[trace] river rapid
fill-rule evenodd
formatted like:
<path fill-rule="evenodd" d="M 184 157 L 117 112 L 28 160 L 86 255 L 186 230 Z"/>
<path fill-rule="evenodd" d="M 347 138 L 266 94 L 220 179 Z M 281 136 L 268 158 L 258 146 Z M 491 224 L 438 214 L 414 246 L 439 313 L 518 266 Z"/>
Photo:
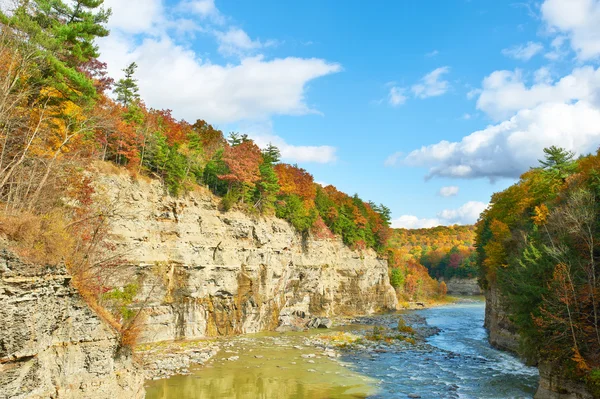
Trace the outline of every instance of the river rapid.
<path fill-rule="evenodd" d="M 401 350 L 375 349 L 341 350 L 341 358 L 315 349 L 311 344 L 312 338 L 324 332 L 315 330 L 305 333 L 269 333 L 237 337 L 226 341 L 218 355 L 204 367 L 193 370 L 191 374 L 153 381 L 147 384 L 147 399 L 236 398 L 292 399 L 361 398 L 417 398 L 428 399 L 451 398 L 533 398 L 538 378 L 537 369 L 525 366 L 513 356 L 490 347 L 483 325 L 485 304 L 481 301 L 469 301 L 451 305 L 415 311 L 414 315 L 423 317 L 429 326 L 438 328 L 440 332 L 413 346 L 408 344 Z M 397 318 L 381 316 L 380 323 L 394 329 Z M 360 325 L 340 327 L 344 332 L 354 329 L 364 331 L 371 327 Z M 371 317 L 370 323 L 379 319 Z"/>

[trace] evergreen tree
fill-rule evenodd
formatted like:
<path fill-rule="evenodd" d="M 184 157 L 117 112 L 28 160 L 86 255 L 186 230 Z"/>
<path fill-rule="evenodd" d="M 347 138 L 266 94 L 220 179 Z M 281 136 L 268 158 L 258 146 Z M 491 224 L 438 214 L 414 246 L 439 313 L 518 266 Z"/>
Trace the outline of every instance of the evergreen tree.
<path fill-rule="evenodd" d="M 262 150 L 263 158 L 263 159 L 265 163 L 274 164 L 279 162 L 281 157 L 281 154 L 279 148 L 269 143 L 266 148 Z"/>
<path fill-rule="evenodd" d="M 121 79 L 117 82 L 115 86 L 114 93 L 117 94 L 117 101 L 126 106 L 129 106 L 138 101 L 139 99 L 137 80 L 133 77 L 137 68 L 137 63 L 133 62 L 123 70 L 125 73 L 125 77 Z"/>
<path fill-rule="evenodd" d="M 80 102 L 89 100 L 96 97 L 96 90 L 92 82 L 82 70 L 83 64 L 99 56 L 97 47 L 94 42 L 95 38 L 107 36 L 109 32 L 105 26 L 111 12 L 102 8 L 103 0 L 77 0 L 70 2 L 59 0 L 20 0 L 14 10 L 8 14 L 0 11 L 0 22 L 23 34 L 28 38 L 28 42 L 37 52 L 39 56 L 42 81 L 44 86 L 49 86 L 61 93 L 64 99 Z"/>

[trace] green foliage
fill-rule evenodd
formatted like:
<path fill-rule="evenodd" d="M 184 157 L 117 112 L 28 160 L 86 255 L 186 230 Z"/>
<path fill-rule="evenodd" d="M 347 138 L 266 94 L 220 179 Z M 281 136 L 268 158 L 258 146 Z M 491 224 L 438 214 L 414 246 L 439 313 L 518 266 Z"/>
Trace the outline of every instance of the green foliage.
<path fill-rule="evenodd" d="M 317 213 L 315 209 L 307 209 L 307 208 L 299 197 L 295 195 L 289 195 L 277 202 L 276 207 L 276 216 L 289 221 L 299 233 L 307 233 L 313 225 L 316 219 Z"/>
<path fill-rule="evenodd" d="M 131 305 L 139 290 L 139 285 L 136 283 L 131 283 L 121 288 L 116 288 L 103 294 L 103 300 L 107 301 L 110 303 L 109 307 L 116 309 L 125 321 L 130 321 L 135 315 L 137 313 L 128 306 Z"/>
<path fill-rule="evenodd" d="M 202 179 L 205 185 L 216 195 L 224 196 L 228 191 L 228 183 L 218 178 L 218 176 L 228 173 L 229 170 L 223 160 L 223 150 L 221 149 L 216 151 L 212 159 L 205 166 Z"/>
<path fill-rule="evenodd" d="M 540 161 L 540 166 L 525 173 L 517 183 L 492 197 L 492 205 L 482 215 L 477 227 L 476 243 L 478 264 L 484 286 L 497 288 L 504 299 L 507 312 L 519 335 L 521 354 L 531 361 L 546 361 L 559 366 L 564 377 L 590 382 L 600 363 L 600 305 L 598 293 L 600 289 L 599 247 L 600 231 L 600 208 L 598 204 L 598 171 L 600 167 L 600 153 L 574 160 L 574 153 L 556 147 L 544 149 L 545 159 Z"/>
<path fill-rule="evenodd" d="M 84 63 L 98 56 L 97 47 L 94 43 L 94 38 L 108 36 L 108 31 L 104 26 L 111 13 L 101 8 L 103 0 L 79 0 L 72 2 L 67 2 L 60 0 L 34 0 L 20 3 L 9 15 L 0 11 L 0 22 L 21 32 L 28 37 L 29 43 L 43 61 L 38 64 L 42 69 L 40 76 L 40 83 L 44 86 L 53 88 L 63 95 L 63 99 L 67 99 L 77 102 L 88 101 L 96 97 L 96 90 L 92 82 L 78 67 Z"/>
<path fill-rule="evenodd" d="M 275 202 L 277 199 L 277 194 L 280 189 L 277 176 L 273 168 L 271 161 L 273 158 L 266 156 L 264 161 L 259 167 L 261 177 L 260 181 L 256 184 L 254 196 L 256 206 L 264 215 L 273 212 Z"/>
<path fill-rule="evenodd" d="M 129 106 L 133 103 L 138 101 L 139 99 L 137 80 L 133 76 L 138 65 L 134 62 L 127 67 L 123 70 L 125 73 L 125 77 L 121 79 L 116 83 L 115 87 L 114 92 L 117 96 L 117 101 L 126 106 Z"/>
<path fill-rule="evenodd" d="M 586 383 L 589 390 L 593 397 L 600 397 L 600 368 L 595 368 L 590 371 L 587 377 Z"/>
<path fill-rule="evenodd" d="M 405 275 L 403 271 L 401 269 L 397 268 L 392 268 L 391 271 L 390 280 L 390 284 L 395 288 L 403 287 L 404 285 L 405 279 Z"/>
<path fill-rule="evenodd" d="M 511 321 L 518 327 L 520 334 L 520 353 L 530 361 L 534 362 L 540 350 L 540 346 L 544 344 L 544 338 L 534 320 L 540 316 L 540 307 L 543 297 L 548 294 L 548 285 L 551 278 L 554 265 L 551 259 L 540 243 L 539 238 L 535 235 L 526 240 L 530 243 L 524 248 L 519 256 L 511 259 L 511 264 L 509 268 L 498 270 L 498 284 L 506 299 L 507 305 L 511 310 Z"/>
<path fill-rule="evenodd" d="M 280 161 L 281 155 L 280 150 L 275 146 L 270 143 L 269 143 L 267 147 L 262 151 L 264 163 L 273 164 L 277 163 Z"/>

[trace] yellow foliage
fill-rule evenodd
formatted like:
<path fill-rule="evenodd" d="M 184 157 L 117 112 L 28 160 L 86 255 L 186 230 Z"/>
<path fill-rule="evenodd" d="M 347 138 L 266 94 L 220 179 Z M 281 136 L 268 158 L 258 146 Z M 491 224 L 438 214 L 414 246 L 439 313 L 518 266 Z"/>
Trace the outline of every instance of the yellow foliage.
<path fill-rule="evenodd" d="M 541 204 L 540 206 L 535 206 L 534 211 L 535 215 L 532 218 L 535 224 L 539 226 L 546 224 L 549 213 L 549 209 L 548 208 L 545 204 Z"/>

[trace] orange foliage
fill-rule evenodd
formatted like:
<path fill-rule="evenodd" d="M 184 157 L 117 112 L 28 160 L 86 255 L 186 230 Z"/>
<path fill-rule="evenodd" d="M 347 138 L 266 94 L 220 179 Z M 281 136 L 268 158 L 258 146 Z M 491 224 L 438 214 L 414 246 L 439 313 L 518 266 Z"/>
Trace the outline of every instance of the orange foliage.
<path fill-rule="evenodd" d="M 274 170 L 277 175 L 280 187 L 280 194 L 285 195 L 295 194 L 307 202 L 314 200 L 316 193 L 316 189 L 313 176 L 305 170 L 292 165 L 280 163 L 280 164 L 275 165 Z"/>
<path fill-rule="evenodd" d="M 227 145 L 224 152 L 223 159 L 229 169 L 229 173 L 224 175 L 219 175 L 220 179 L 231 182 L 237 182 L 252 185 L 260 179 L 260 174 L 259 167 L 262 162 L 262 155 L 258 146 L 251 141 L 246 141 L 236 146 L 231 146 Z"/>

